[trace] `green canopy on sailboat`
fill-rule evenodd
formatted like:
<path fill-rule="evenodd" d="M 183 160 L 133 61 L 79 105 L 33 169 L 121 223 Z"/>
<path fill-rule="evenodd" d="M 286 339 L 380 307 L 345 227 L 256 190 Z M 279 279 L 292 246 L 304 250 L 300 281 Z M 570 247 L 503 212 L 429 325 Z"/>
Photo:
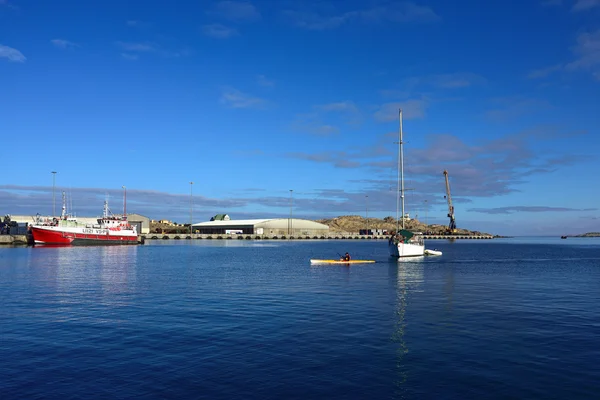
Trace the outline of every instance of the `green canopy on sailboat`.
<path fill-rule="evenodd" d="M 410 240 L 414 235 L 415 234 L 407 230 L 403 229 L 402 228 L 399 232 L 399 234 L 403 236 L 406 240 Z"/>

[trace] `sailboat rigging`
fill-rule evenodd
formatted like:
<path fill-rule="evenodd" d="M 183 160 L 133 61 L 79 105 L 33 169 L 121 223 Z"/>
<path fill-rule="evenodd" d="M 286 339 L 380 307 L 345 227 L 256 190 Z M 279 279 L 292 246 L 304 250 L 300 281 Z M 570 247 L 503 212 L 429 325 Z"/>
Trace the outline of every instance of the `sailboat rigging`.
<path fill-rule="evenodd" d="M 388 245 L 390 256 L 396 258 L 421 256 L 425 255 L 425 244 L 422 236 L 405 229 L 405 204 L 404 169 L 403 140 L 402 109 L 399 109 L 399 131 L 398 154 L 398 175 L 396 205 L 396 232 L 389 238 Z M 401 202 L 401 215 L 398 214 Z"/>

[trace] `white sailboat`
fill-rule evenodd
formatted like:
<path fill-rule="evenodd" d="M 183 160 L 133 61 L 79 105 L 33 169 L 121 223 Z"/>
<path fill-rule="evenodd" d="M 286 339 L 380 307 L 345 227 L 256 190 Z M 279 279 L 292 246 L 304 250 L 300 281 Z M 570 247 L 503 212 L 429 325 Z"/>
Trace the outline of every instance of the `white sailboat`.
<path fill-rule="evenodd" d="M 391 257 L 399 258 L 425 256 L 425 245 L 422 235 L 417 235 L 405 229 L 405 210 L 404 195 L 405 191 L 404 186 L 404 171 L 403 148 L 402 109 L 399 109 L 399 125 L 398 170 L 398 182 L 396 208 L 396 218 L 397 222 L 396 233 L 389 238 L 388 243 L 389 251 Z M 401 199 L 401 217 L 398 216 L 398 210 Z"/>

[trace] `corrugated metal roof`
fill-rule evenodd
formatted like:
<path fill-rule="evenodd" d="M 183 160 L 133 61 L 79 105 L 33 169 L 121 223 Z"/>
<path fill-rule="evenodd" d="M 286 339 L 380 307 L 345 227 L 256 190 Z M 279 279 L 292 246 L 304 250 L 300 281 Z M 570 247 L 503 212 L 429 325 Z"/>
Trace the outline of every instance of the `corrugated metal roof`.
<path fill-rule="evenodd" d="M 228 220 L 224 221 L 222 220 L 202 222 L 203 223 L 196 223 L 192 225 L 197 227 L 224 226 L 235 226 L 248 225 L 252 226 L 272 220 L 273 219 L 248 219 L 246 220 Z"/>

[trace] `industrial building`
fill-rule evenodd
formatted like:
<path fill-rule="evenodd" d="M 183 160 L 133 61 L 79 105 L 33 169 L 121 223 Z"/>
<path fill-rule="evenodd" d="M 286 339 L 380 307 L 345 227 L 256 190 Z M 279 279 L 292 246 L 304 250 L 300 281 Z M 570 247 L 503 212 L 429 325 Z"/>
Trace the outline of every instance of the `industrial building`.
<path fill-rule="evenodd" d="M 213 220 L 205 222 L 193 224 L 193 232 L 201 234 L 247 234 L 277 236 L 318 236 L 327 235 L 329 231 L 329 226 L 311 220 L 283 218 L 279 219 L 249 219 L 245 220 L 217 219 L 213 217 Z"/>

